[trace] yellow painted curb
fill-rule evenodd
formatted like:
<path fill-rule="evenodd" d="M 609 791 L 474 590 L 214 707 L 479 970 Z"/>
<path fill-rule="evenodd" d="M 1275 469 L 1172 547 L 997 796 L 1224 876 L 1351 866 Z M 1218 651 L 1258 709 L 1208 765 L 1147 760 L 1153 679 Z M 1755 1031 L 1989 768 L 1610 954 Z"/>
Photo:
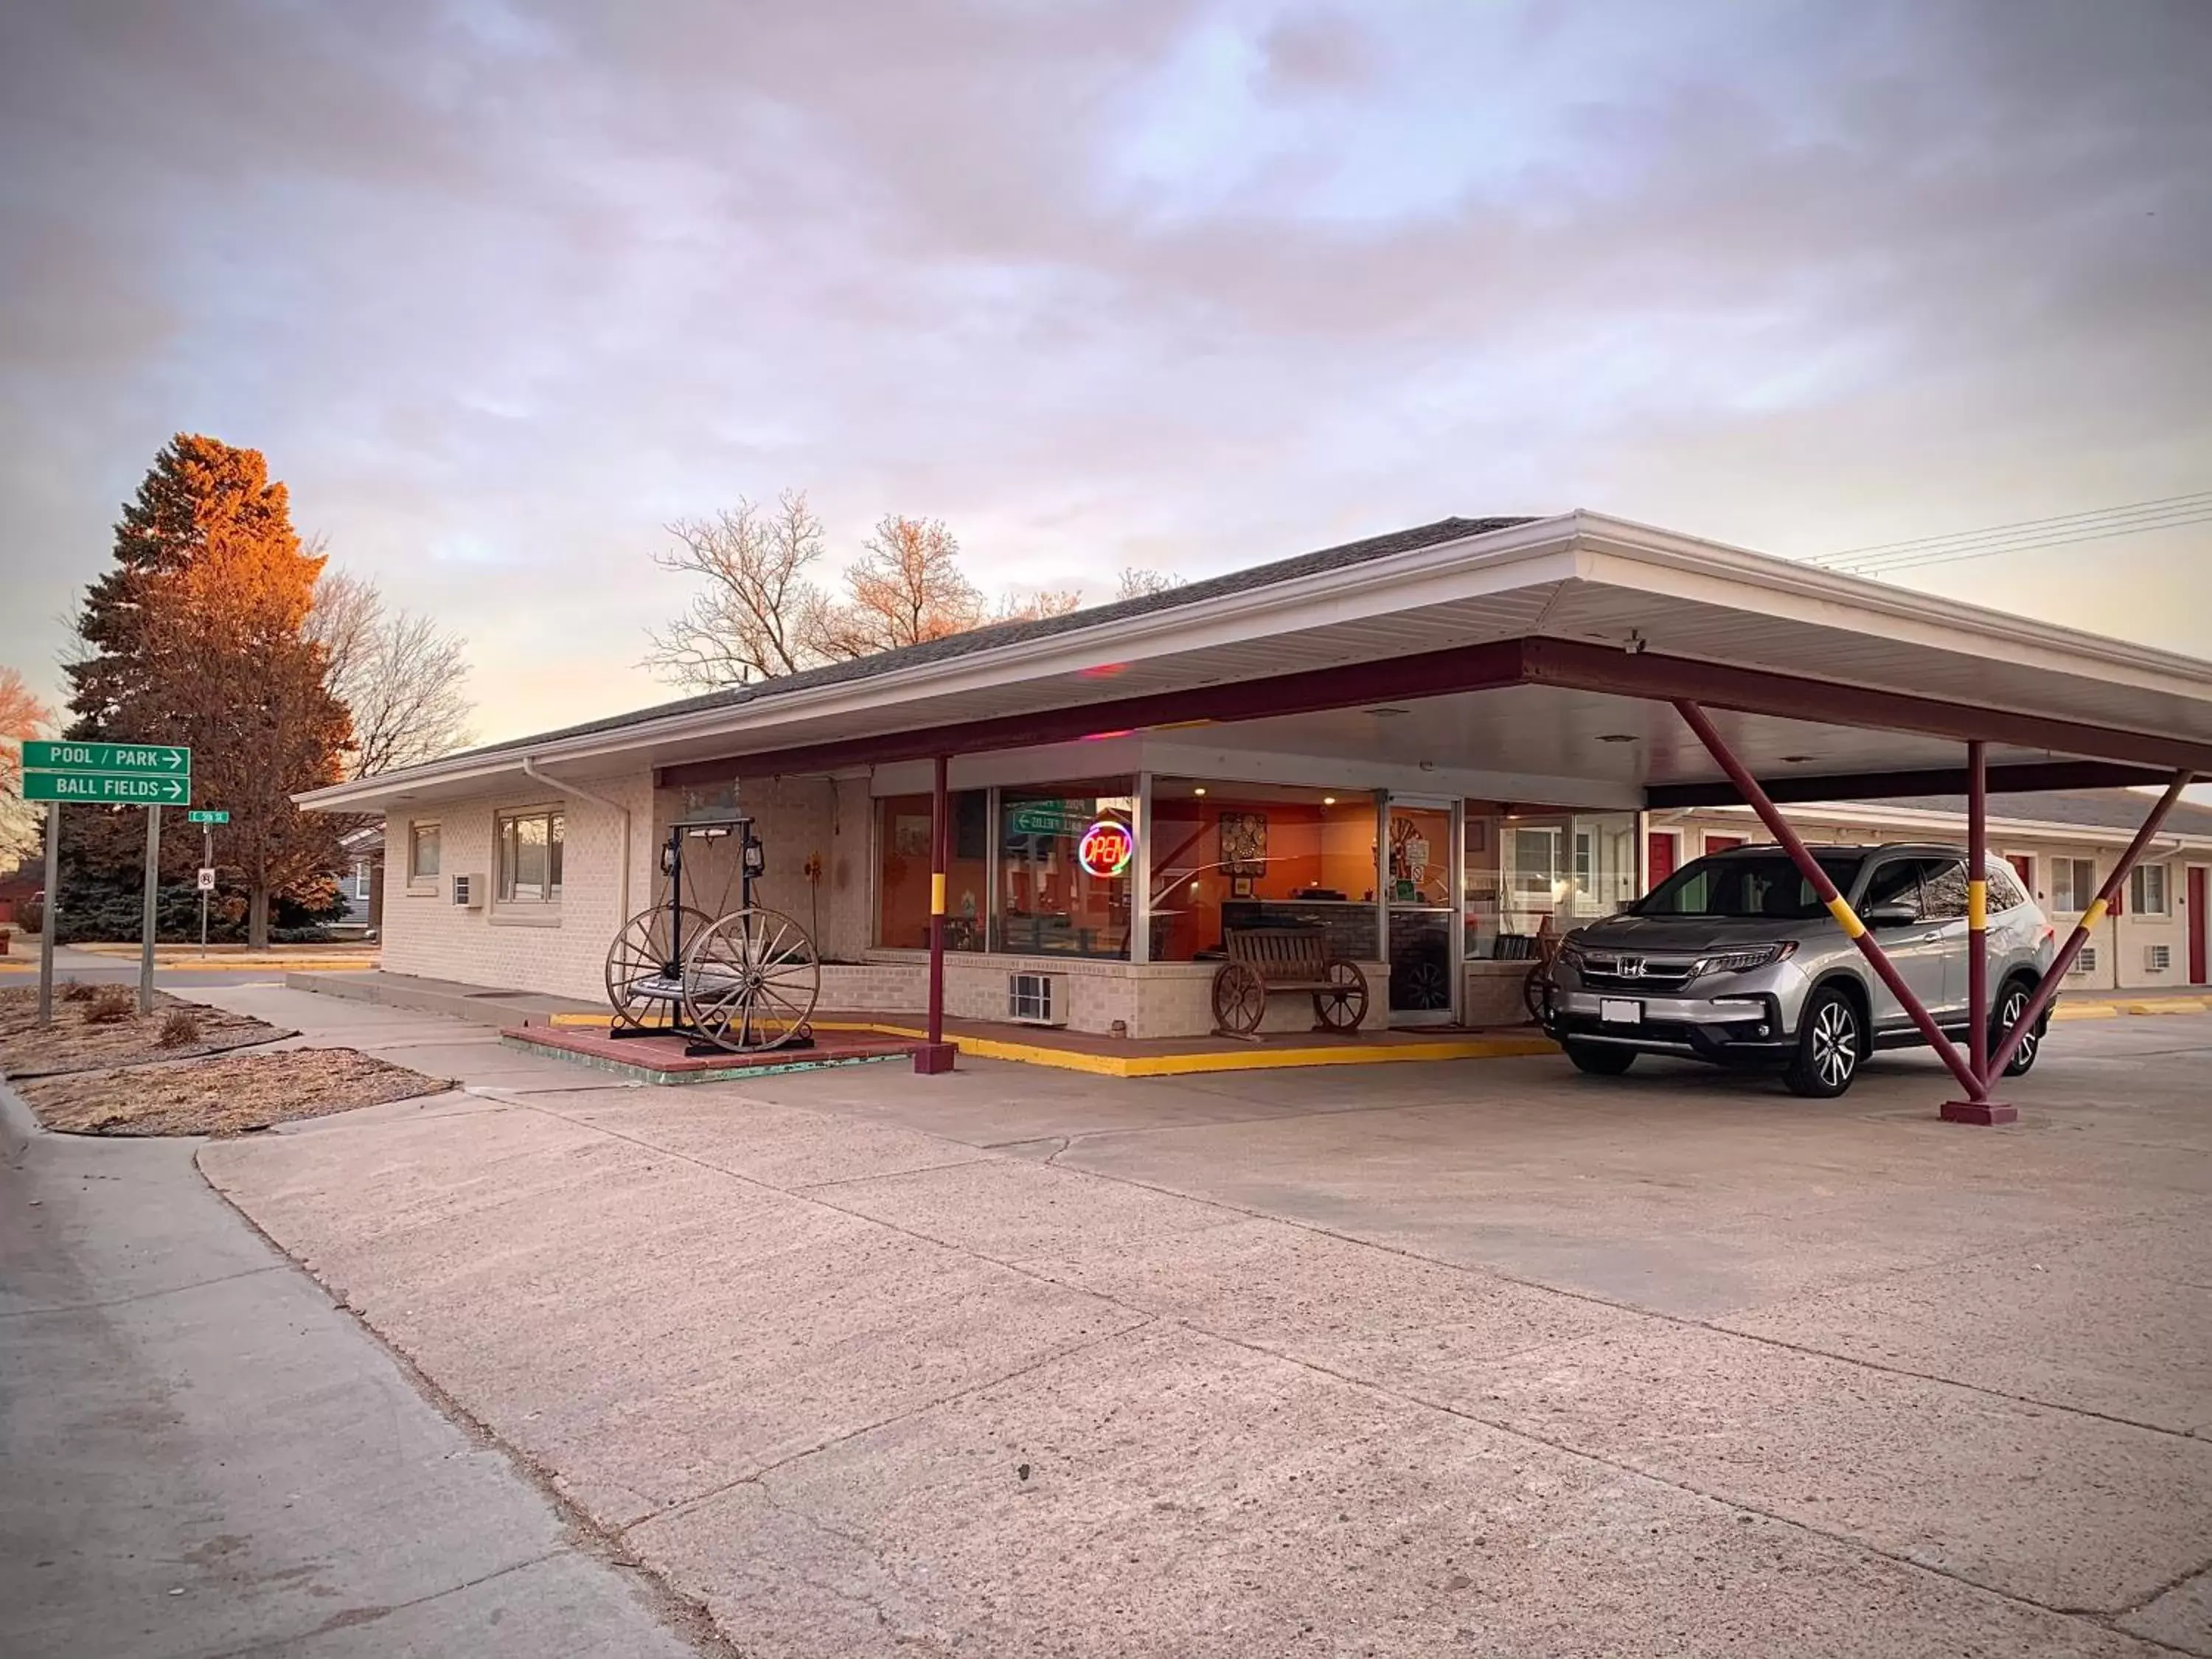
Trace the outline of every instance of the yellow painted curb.
<path fill-rule="evenodd" d="M 1533 1056 L 1558 1053 L 1555 1042 L 1533 1035 L 1456 1038 L 1376 1046 L 1340 1043 L 1242 1052 L 1116 1056 L 994 1038 L 961 1036 L 953 1038 L 962 1053 L 972 1056 L 1125 1079 L 1329 1066 Z M 818 1030 L 872 1033 L 921 1041 L 927 1036 L 923 1029 L 879 1022 L 816 1021 Z M 548 1022 L 557 1026 L 605 1026 L 605 1016 L 556 1012 Z"/>
<path fill-rule="evenodd" d="M 2204 1001 L 2197 999 L 2172 999 L 2155 1001 L 2134 1002 L 2123 1005 L 2125 1012 L 2133 1015 L 2165 1015 L 2203 1012 L 2205 1008 Z"/>
<path fill-rule="evenodd" d="M 2060 1021 L 2113 1018 L 2120 1016 L 2122 1010 L 2111 1003 L 2083 1003 L 2066 1002 L 2060 1005 L 2052 1014 L 2053 1019 Z"/>

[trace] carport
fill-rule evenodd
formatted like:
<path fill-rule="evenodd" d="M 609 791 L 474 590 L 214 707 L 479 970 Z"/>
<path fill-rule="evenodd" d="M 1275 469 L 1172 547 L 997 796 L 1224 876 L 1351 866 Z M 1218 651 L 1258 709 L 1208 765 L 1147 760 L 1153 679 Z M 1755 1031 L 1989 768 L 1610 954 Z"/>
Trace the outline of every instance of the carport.
<path fill-rule="evenodd" d="M 1492 793 L 1654 807 L 1743 800 L 1795 860 L 1958 1082 L 1944 1117 L 1991 1125 L 2015 1115 L 1990 1090 L 2185 786 L 2212 770 L 2212 665 L 1592 514 L 1531 520 L 1451 520 L 1040 623 L 1010 625 L 737 692 L 653 724 L 651 755 L 664 787 L 923 764 L 932 801 L 929 1046 L 917 1068 L 944 1069 L 946 891 L 954 781 L 988 757 L 1095 750 L 1142 775 L 1236 768 L 1254 777 L 1319 763 L 1364 766 L 1390 787 L 1479 777 Z M 1982 952 L 1975 949 L 1967 1045 L 1951 1042 L 1776 811 L 1776 803 L 1954 792 L 1970 797 L 1971 869 L 1980 870 L 1990 793 L 2041 788 L 2146 787 L 2163 790 L 2018 1023 L 1990 1042 Z M 1985 890 L 1973 881 L 1967 925 L 1978 945 Z M 1141 963 L 1146 938 L 1140 885 L 1130 959 Z M 530 746 L 535 760 L 563 758 L 562 734 Z"/>

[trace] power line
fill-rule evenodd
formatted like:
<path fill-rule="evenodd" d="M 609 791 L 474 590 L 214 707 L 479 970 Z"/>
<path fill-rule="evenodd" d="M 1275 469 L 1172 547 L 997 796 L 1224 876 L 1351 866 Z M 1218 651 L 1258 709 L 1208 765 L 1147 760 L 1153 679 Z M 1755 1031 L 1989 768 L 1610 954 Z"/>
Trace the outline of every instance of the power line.
<path fill-rule="evenodd" d="M 2185 526 L 2212 520 L 2212 490 L 2005 524 L 1976 530 L 1871 545 L 1812 557 L 1807 562 L 1848 574 L 1877 575 L 1933 565 L 2074 544 Z"/>

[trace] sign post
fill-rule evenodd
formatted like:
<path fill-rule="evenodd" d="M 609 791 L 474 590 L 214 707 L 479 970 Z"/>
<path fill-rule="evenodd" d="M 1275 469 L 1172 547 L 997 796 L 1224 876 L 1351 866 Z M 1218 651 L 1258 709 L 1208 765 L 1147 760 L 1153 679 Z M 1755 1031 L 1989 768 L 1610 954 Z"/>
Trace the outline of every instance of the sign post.
<path fill-rule="evenodd" d="M 143 1015 L 152 1012 L 161 805 L 188 805 L 191 795 L 191 750 L 185 746 L 89 741 L 31 739 L 21 744 L 22 799 L 51 803 L 47 843 L 47 926 L 42 940 L 40 1020 L 51 1024 L 53 917 L 58 908 L 60 805 L 67 802 L 147 806 L 147 856 L 143 914 L 139 1011 Z"/>
<path fill-rule="evenodd" d="M 228 823 L 228 810 L 194 809 L 188 812 L 188 822 L 202 826 L 204 837 L 203 857 L 198 876 L 198 885 L 200 904 L 200 956 L 206 958 L 210 896 L 216 884 L 212 844 L 213 825 Z"/>
<path fill-rule="evenodd" d="M 143 890 L 138 1011 L 143 1017 L 153 1012 L 156 921 L 159 881 L 159 860 L 161 806 L 154 804 L 147 811 L 146 860 Z"/>
<path fill-rule="evenodd" d="M 38 1022 L 41 1028 L 51 1024 L 52 1015 L 54 948 L 59 909 L 59 846 L 61 819 L 60 803 L 49 803 L 46 834 L 45 862 L 45 892 L 42 914 Z"/>

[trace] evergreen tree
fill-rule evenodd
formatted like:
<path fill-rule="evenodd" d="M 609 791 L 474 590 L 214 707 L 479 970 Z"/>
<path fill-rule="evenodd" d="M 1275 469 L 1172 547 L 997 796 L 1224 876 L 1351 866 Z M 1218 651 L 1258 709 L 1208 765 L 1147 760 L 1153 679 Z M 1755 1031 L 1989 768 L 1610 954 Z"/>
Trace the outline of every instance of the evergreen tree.
<path fill-rule="evenodd" d="M 87 654 L 69 667 L 72 738 L 188 744 L 193 750 L 193 801 L 228 810 L 231 822 L 218 832 L 216 865 L 235 877 L 247 900 L 249 943 L 266 945 L 272 900 L 325 892 L 338 860 L 337 820 L 297 811 L 292 793 L 338 781 L 352 732 L 345 708 L 327 687 L 327 653 L 306 630 L 324 560 L 305 550 L 290 524 L 286 489 L 269 479 L 263 455 L 197 434 L 179 434 L 162 450 L 117 526 L 113 567 L 90 586 L 76 626 Z M 70 809 L 62 844 L 72 867 L 89 874 L 125 875 L 143 867 L 143 808 Z M 164 872 L 182 873 L 198 863 L 198 842 L 178 822 L 165 839 Z"/>

